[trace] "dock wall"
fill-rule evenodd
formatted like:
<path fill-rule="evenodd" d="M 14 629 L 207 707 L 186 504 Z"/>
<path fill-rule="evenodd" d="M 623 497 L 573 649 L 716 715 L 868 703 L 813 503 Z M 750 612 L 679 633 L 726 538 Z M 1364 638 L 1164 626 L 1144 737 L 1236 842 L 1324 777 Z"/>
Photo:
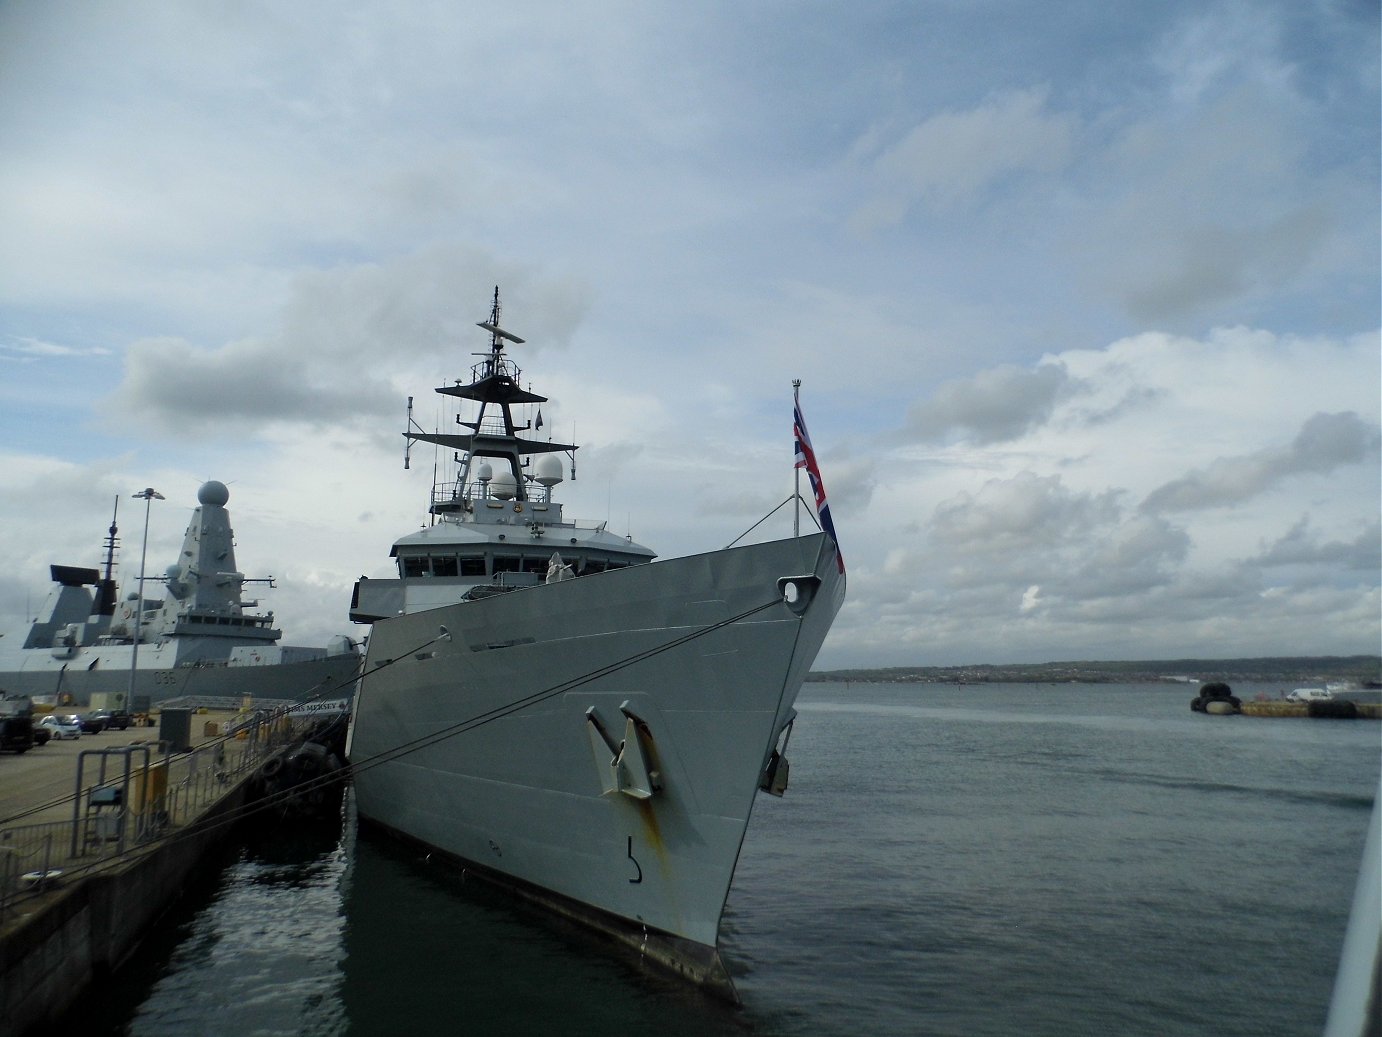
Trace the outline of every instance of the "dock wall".
<path fill-rule="evenodd" d="M 1250 716 L 1269 717 L 1292 717 L 1341 718 L 1337 711 L 1342 700 L 1314 704 L 1316 708 L 1312 710 L 1310 704 L 1289 702 L 1284 700 L 1271 700 L 1267 701 L 1243 701 L 1241 705 L 1242 714 Z M 1350 718 L 1367 719 L 1382 719 L 1382 703 L 1351 703 Z"/>
<path fill-rule="evenodd" d="M 69 887 L 46 895 L 44 905 L 0 937 L 0 1037 L 47 1033 L 96 978 L 106 976 L 127 958 L 156 921 L 175 902 L 189 876 L 209 852 L 230 837 L 234 824 L 225 823 L 245 802 L 252 773 L 233 786 L 192 824 L 171 834 L 119 865 L 79 879 Z"/>

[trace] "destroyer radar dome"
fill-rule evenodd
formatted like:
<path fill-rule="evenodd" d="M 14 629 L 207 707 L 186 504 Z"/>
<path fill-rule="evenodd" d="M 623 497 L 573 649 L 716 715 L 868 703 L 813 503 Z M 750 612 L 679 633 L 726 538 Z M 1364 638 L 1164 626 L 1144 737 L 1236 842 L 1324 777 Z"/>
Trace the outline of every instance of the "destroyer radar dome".
<path fill-rule="evenodd" d="M 552 454 L 545 454 L 536 462 L 536 481 L 545 486 L 553 486 L 563 481 L 561 460 Z"/>
<path fill-rule="evenodd" d="M 225 484 L 215 480 L 210 480 L 202 485 L 198 492 L 198 499 L 200 504 L 205 505 L 223 507 L 228 502 L 229 492 Z"/>

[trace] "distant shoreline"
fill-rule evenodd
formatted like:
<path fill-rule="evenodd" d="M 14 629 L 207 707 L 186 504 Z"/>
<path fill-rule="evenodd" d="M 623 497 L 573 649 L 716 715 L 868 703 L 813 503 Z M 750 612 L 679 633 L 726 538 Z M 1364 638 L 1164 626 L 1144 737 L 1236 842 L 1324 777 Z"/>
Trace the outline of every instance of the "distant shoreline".
<path fill-rule="evenodd" d="M 1363 689 L 1382 687 L 1382 655 L 1309 657 L 1270 657 L 1243 659 L 1185 659 L 1154 661 L 1094 661 L 1009 664 L 983 664 L 941 667 L 918 666 L 814 671 L 805 679 L 812 682 L 921 683 L 975 684 L 992 683 L 1110 683 L 1149 682 L 1182 683 L 1189 686 L 1209 681 L 1279 682 L 1302 686 L 1321 686 L 1333 682 L 1351 684 Z"/>

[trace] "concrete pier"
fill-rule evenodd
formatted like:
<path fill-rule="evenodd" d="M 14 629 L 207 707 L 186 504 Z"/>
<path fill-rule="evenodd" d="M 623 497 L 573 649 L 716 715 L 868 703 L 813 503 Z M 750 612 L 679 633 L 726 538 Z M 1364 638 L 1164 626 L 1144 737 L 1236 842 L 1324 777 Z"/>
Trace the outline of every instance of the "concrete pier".
<path fill-rule="evenodd" d="M 1296 703 L 1278 699 L 1266 701 L 1243 701 L 1241 707 L 1243 715 L 1265 717 L 1309 717 L 1313 715 L 1307 703 Z M 1361 702 L 1353 703 L 1357 719 L 1382 719 L 1382 704 Z"/>
<path fill-rule="evenodd" d="M 22 754 L 0 754 L 0 1037 L 16 1037 L 48 1028 L 81 996 L 92 980 L 117 968 L 178 896 L 187 879 L 210 851 L 229 838 L 261 765 L 291 742 L 294 733 L 286 722 L 254 729 L 240 738 L 220 736 L 220 725 L 202 714 L 199 732 L 183 752 L 172 752 L 154 729 L 140 728 L 84 735 L 77 741 L 53 741 Z"/>

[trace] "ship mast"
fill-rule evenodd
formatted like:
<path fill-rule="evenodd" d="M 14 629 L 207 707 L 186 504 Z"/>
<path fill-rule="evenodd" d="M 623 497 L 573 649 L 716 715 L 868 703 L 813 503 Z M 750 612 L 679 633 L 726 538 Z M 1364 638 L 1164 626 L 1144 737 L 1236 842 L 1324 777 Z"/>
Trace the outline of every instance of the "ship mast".
<path fill-rule="evenodd" d="M 456 483 L 433 490 L 432 514 L 451 512 L 463 515 L 473 509 L 472 499 L 490 495 L 493 474 L 476 465 L 476 458 L 492 458 L 512 474 L 512 499 L 521 503 L 532 499 L 524 469 L 524 458 L 535 453 L 566 452 L 574 458 L 575 445 L 522 437 L 532 424 L 515 425 L 511 407 L 516 404 L 542 404 L 548 399 L 522 388 L 520 367 L 504 354 L 505 343 L 522 344 L 525 340 L 500 327 L 501 307 L 499 289 L 496 285 L 489 319 L 476 324 L 490 334 L 489 351 L 474 354 L 480 361 L 472 365 L 470 384 L 457 379 L 453 385 L 438 387 L 435 392 L 477 402 L 480 408 L 473 422 L 457 416 L 456 423 L 472 431 L 466 434 L 427 433 L 410 429 L 404 433 L 410 442 L 423 441 L 465 452 L 458 460 L 459 469 Z"/>
<path fill-rule="evenodd" d="M 112 520 L 104 546 L 106 554 L 104 566 L 104 576 L 99 586 L 93 616 L 113 616 L 116 602 L 116 589 L 113 577 L 114 557 L 118 543 L 117 526 L 119 495 L 115 496 Z"/>

